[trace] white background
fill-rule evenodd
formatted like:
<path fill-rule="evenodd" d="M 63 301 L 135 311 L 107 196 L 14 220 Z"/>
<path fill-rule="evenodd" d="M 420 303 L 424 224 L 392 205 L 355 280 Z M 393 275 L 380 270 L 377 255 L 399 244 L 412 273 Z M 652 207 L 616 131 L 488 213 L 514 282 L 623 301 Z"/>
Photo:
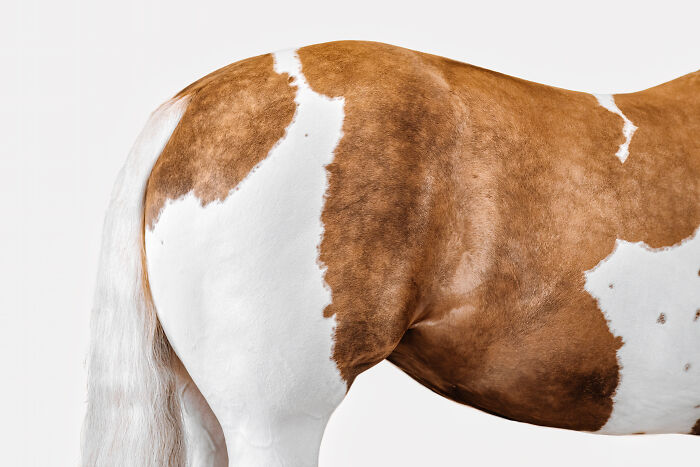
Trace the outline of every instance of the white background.
<path fill-rule="evenodd" d="M 699 2 L 529 1 L 421 2 L 365 0 L 272 2 L 131 0 L 104 2 L 93 0 L 25 0 L 3 5 L 0 17 L 0 127 L 2 134 L 0 146 L 0 368 L 0 466 L 76 466 L 85 386 L 83 362 L 87 345 L 88 318 L 102 221 L 112 183 L 136 135 L 150 112 L 161 102 L 200 76 L 238 59 L 280 49 L 339 39 L 377 40 L 442 55 L 542 83 L 590 92 L 625 92 L 643 89 L 700 68 Z M 492 417 L 439 398 L 386 363 L 361 376 L 329 424 L 322 449 L 322 466 L 691 466 L 700 462 L 700 439 L 688 436 L 603 437 L 529 426 Z"/>

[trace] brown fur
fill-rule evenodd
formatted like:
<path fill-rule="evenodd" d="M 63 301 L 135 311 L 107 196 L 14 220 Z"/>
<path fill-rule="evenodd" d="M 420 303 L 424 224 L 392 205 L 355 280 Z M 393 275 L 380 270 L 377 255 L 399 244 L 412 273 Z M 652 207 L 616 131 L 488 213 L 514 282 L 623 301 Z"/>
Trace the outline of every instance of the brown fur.
<path fill-rule="evenodd" d="M 152 229 L 165 202 L 176 199 L 192 191 L 204 205 L 216 200 L 224 200 L 228 194 L 267 154 L 277 141 L 281 139 L 295 112 L 295 90 L 288 85 L 287 78 L 274 72 L 272 55 L 263 55 L 235 63 L 214 72 L 182 90 L 177 96 L 189 95 L 190 99 L 187 110 L 154 167 L 148 185 L 145 212 L 146 226 Z"/>
<path fill-rule="evenodd" d="M 623 342 L 611 333 L 595 301 L 584 289 L 584 273 L 612 252 L 616 238 L 645 242 L 653 247 L 672 245 L 689 236 L 700 223 L 700 75 L 696 73 L 641 93 L 615 96 L 618 107 L 639 128 L 632 138 L 629 157 L 623 165 L 614 155 L 624 139 L 621 118 L 600 106 L 593 96 L 536 84 L 450 60 L 383 44 L 345 41 L 311 46 L 299 50 L 304 75 L 315 92 L 345 98 L 343 137 L 329 166 L 329 188 L 322 218 L 325 228 L 320 255 L 334 299 L 324 314 L 337 317 L 334 358 L 349 386 L 359 373 L 386 358 L 439 394 L 505 417 L 538 424 L 593 431 L 607 422 L 619 376 L 616 352 Z M 226 67 L 184 90 L 193 100 L 155 167 L 148 187 L 146 221 L 151 227 L 164 203 L 193 190 L 203 203 L 224 198 L 281 138 L 294 113 L 294 88 L 273 71 L 271 56 L 261 56 Z"/>
<path fill-rule="evenodd" d="M 671 245 L 690 235 L 700 222 L 699 160 L 694 135 L 700 129 L 689 125 L 698 101 L 684 85 L 690 103 L 676 92 L 653 90 L 617 100 L 622 110 L 638 127 L 625 165 L 614 156 L 623 139 L 621 118 L 601 107 L 593 96 L 535 84 L 453 61 L 381 44 L 346 42 L 309 46 L 299 51 L 306 79 L 317 92 L 346 98 L 345 132 L 329 170 L 330 184 L 323 220 L 325 227 L 321 258 L 328 267 L 326 278 L 333 291 L 333 304 L 325 311 L 337 317 L 335 358 L 347 380 L 386 357 L 429 388 L 450 398 L 510 418 L 538 424 L 595 431 L 609 418 L 618 377 L 616 351 L 622 341 L 611 334 L 595 300 L 583 288 L 584 274 L 612 251 L 615 239 L 642 240 L 653 246 Z"/>

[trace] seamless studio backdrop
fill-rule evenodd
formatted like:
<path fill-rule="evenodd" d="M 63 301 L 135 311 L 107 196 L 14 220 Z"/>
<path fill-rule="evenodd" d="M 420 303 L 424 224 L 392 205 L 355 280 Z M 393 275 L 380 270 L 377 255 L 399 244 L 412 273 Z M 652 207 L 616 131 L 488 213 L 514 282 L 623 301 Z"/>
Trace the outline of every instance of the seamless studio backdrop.
<path fill-rule="evenodd" d="M 183 87 L 207 73 L 236 60 L 276 50 L 339 39 L 360 39 L 380 41 L 441 55 L 541 83 L 587 92 L 618 93 L 642 90 L 700 68 L 700 3 L 688 1 L 498 1 L 484 2 L 356 0 L 341 2 L 299 0 L 295 2 L 237 1 L 125 0 L 117 3 L 88 0 L 10 0 L 0 18 L 0 51 L 2 55 L 0 126 L 2 130 L 0 222 L 0 367 L 3 375 L 0 390 L 0 464 L 10 466 L 74 466 L 79 462 L 79 434 L 85 399 L 84 361 L 88 339 L 88 322 L 102 223 L 111 187 L 131 145 L 150 112 Z M 689 466 L 698 464 L 700 439 L 686 436 L 605 437 L 530 426 L 496 418 L 440 398 L 385 362 L 360 377 L 328 425 L 321 452 L 322 467 L 378 466 Z"/>

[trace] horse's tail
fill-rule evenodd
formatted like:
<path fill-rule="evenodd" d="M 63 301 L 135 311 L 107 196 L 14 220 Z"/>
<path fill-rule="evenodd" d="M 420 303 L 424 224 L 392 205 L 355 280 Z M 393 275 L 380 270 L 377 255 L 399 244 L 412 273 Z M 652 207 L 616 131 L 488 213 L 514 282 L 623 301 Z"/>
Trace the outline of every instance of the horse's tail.
<path fill-rule="evenodd" d="M 135 143 L 115 184 L 105 221 L 91 322 L 91 341 L 88 359 L 88 400 L 82 435 L 82 465 L 87 466 L 180 466 L 185 464 L 185 451 L 179 399 L 176 393 L 175 378 L 171 362 L 172 350 L 156 316 L 148 284 L 143 242 L 145 190 L 152 168 L 183 114 L 189 100 L 185 98 L 168 101 L 154 112 Z"/>

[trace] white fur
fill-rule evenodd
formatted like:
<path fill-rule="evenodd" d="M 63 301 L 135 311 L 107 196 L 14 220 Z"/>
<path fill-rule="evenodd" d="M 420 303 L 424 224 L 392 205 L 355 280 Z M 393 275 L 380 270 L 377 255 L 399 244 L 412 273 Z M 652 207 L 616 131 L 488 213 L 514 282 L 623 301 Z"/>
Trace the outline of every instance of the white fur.
<path fill-rule="evenodd" d="M 618 239 L 614 251 L 594 268 L 586 273 L 585 289 L 596 299 L 609 324 L 612 333 L 622 338 L 623 344 L 617 355 L 620 366 L 620 382 L 614 397 L 614 405 L 610 419 L 600 431 L 607 434 L 650 433 L 688 433 L 700 416 L 700 319 L 695 320 L 696 313 L 700 308 L 700 227 L 693 236 L 672 247 L 652 249 L 642 242 L 632 243 Z"/>
<path fill-rule="evenodd" d="M 623 135 L 625 136 L 625 140 L 619 147 L 616 156 L 623 163 L 625 162 L 629 154 L 629 146 L 633 135 L 637 128 L 621 111 L 616 104 L 613 95 L 605 94 L 593 94 L 601 105 L 609 111 L 618 115 L 622 118 L 624 123 L 623 128 Z"/>
<path fill-rule="evenodd" d="M 347 387 L 331 357 L 335 319 L 323 317 L 323 310 L 331 303 L 332 294 L 324 279 L 325 267 L 319 260 L 319 247 L 323 233 L 321 218 L 327 184 L 325 165 L 333 161 L 333 152 L 342 135 L 344 99 L 330 99 L 311 90 L 302 73 L 299 60 L 294 50 L 274 54 L 276 72 L 292 75 L 296 88 L 296 113 L 284 136 L 256 168 L 221 202 L 213 202 L 204 207 L 192 192 L 165 205 L 153 230 L 145 233 L 150 283 L 158 314 L 170 342 L 221 423 L 225 436 L 231 466 L 316 466 L 321 438 L 329 416 L 343 398 Z"/>
<path fill-rule="evenodd" d="M 174 375 L 169 365 L 169 347 L 158 327 L 150 298 L 143 286 L 142 242 L 143 202 L 146 184 L 153 166 L 184 112 L 188 102 L 187 98 L 164 103 L 151 117 L 135 143 L 116 181 L 104 225 L 102 245 L 91 324 L 91 342 L 88 377 L 88 405 L 83 430 L 83 464 L 87 466 L 139 465 L 146 466 L 179 465 L 183 458 L 179 407 L 173 395 L 175 390 Z"/>
<path fill-rule="evenodd" d="M 182 418 L 187 454 L 187 467 L 219 467 L 227 465 L 225 447 L 222 434 L 217 420 L 198 389 L 192 381 L 183 381 L 179 379 L 177 389 L 181 406 Z"/>

